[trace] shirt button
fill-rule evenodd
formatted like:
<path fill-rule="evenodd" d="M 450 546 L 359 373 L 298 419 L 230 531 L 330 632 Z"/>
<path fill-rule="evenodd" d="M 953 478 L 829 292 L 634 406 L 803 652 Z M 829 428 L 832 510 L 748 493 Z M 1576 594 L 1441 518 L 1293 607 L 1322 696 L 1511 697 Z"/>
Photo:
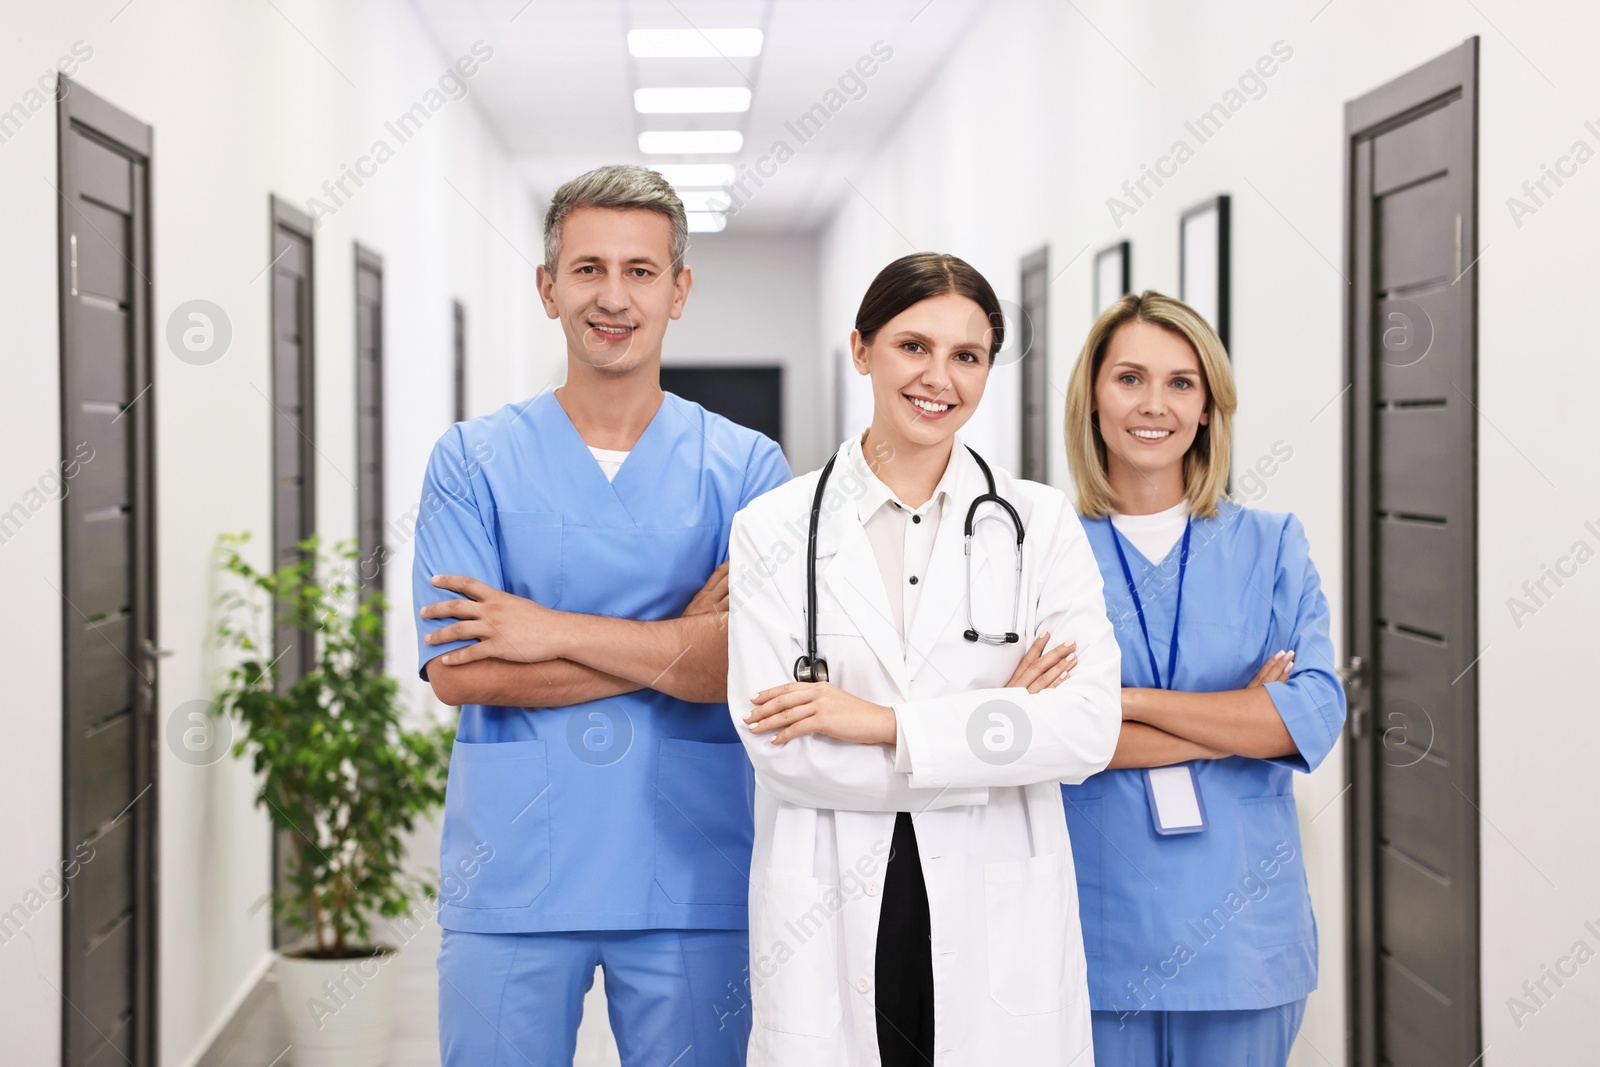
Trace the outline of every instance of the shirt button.
<path fill-rule="evenodd" d="M 920 515 L 913 515 L 912 518 L 913 523 L 921 524 L 922 518 Z"/>
<path fill-rule="evenodd" d="M 856 987 L 860 993 L 864 994 L 870 991 L 871 984 L 865 976 L 860 976 L 856 982 Z"/>
<path fill-rule="evenodd" d="M 876 896 L 880 890 L 880 883 L 875 880 L 866 883 L 865 892 L 870 896 Z"/>
<path fill-rule="evenodd" d="M 918 579 L 916 576 L 912 576 L 909 580 L 911 585 L 915 585 L 918 584 Z"/>

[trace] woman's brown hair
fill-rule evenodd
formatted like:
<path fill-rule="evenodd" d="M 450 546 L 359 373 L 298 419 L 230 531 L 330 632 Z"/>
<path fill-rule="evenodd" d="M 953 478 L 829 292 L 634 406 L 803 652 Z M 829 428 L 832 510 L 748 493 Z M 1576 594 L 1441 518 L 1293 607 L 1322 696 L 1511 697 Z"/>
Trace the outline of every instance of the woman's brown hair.
<path fill-rule="evenodd" d="M 1003 315 L 998 298 L 984 276 L 955 255 L 934 253 L 915 253 L 896 260 L 881 270 L 869 287 L 857 312 L 855 327 L 864 343 L 870 344 L 879 329 L 903 311 L 924 300 L 952 293 L 966 297 L 978 305 L 987 318 L 987 329 L 992 330 L 988 361 L 992 364 L 1004 341 Z"/>

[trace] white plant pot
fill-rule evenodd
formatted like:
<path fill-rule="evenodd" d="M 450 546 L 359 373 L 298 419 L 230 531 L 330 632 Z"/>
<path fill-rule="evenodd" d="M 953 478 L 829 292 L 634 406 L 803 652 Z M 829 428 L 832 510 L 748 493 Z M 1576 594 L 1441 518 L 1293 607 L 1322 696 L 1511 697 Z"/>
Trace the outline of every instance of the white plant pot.
<path fill-rule="evenodd" d="M 391 947 L 381 946 L 383 954 L 360 958 L 333 960 L 314 959 L 293 955 L 300 947 L 277 953 L 277 988 L 292 1048 L 289 1059 L 298 1067 L 381 1067 L 388 1059 L 395 1012 L 398 955 Z"/>

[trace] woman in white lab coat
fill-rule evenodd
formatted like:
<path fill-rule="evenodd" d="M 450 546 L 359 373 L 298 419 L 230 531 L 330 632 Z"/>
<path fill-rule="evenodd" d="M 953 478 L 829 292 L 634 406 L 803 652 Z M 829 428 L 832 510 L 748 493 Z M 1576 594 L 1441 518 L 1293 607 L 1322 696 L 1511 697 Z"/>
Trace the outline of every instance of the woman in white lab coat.
<path fill-rule="evenodd" d="M 1025 538 L 994 498 L 978 504 L 968 561 L 963 548 L 967 511 L 990 488 L 985 465 L 956 435 L 980 400 L 1003 334 L 999 303 L 983 277 L 956 257 L 920 253 L 885 267 L 864 297 L 851 339 L 854 368 L 871 379 L 876 409 L 869 429 L 840 448 L 820 494 L 817 471 L 761 496 L 735 518 L 731 539 L 729 705 L 756 770 L 755 837 L 750 874 L 752 1065 L 1092 1065 L 1091 1034 L 1075 878 L 1059 783 L 1081 781 L 1109 763 L 1120 727 L 1120 654 L 1104 609 L 1100 571 L 1078 519 L 1062 493 L 990 466 L 996 495 L 1016 510 Z M 810 654 L 806 611 L 814 595 L 816 655 L 826 662 L 827 681 L 802 681 Z M 808 525 L 818 503 L 814 593 L 807 593 Z"/>

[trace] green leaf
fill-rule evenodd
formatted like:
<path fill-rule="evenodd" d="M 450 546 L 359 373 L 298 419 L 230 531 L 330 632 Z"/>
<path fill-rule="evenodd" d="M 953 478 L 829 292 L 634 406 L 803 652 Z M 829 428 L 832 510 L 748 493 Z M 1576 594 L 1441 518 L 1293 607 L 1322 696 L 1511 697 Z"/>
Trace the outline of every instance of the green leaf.
<path fill-rule="evenodd" d="M 403 875 L 404 832 L 443 803 L 453 732 L 435 723 L 408 730 L 397 683 L 381 669 L 386 601 L 347 579 L 358 561 L 355 541 L 342 541 L 330 556 L 319 551 L 317 537 L 301 542 L 302 557 L 270 574 L 256 569 L 237 551 L 250 535 L 220 535 L 217 547 L 219 571 L 238 580 L 216 600 L 223 617 L 216 629 L 219 647 L 235 658 L 214 701 L 220 712 L 236 716 L 243 734 L 233 747 L 235 758 L 249 757 L 258 777 L 257 805 L 294 841 L 285 882 L 274 894 L 273 913 L 289 926 L 315 934 L 320 949 L 370 939 L 369 915 L 403 915 L 417 897 L 432 898 L 432 888 Z M 274 646 L 273 623 L 280 621 L 307 634 L 298 639 L 316 642 L 316 666 L 300 678 L 286 679 Z"/>

